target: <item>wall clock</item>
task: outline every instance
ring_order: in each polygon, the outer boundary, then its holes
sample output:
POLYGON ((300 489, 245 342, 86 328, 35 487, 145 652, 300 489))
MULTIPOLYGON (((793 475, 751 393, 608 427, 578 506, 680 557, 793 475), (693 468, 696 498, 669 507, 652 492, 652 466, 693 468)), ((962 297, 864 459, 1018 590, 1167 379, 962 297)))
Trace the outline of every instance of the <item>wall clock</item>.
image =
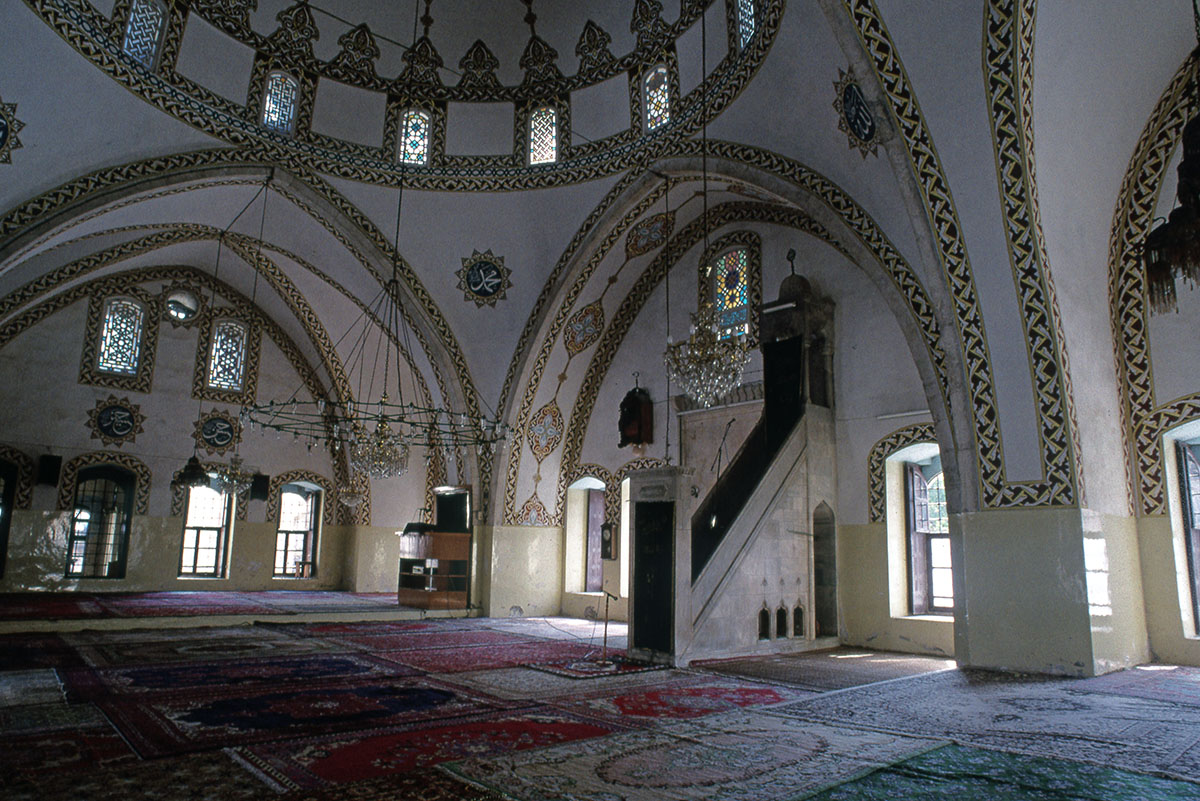
POLYGON ((485 305, 494 307, 497 301, 506 297, 506 291, 513 285, 509 279, 511 271, 504 266, 504 258, 493 255, 490 249, 482 253, 474 250, 471 257, 462 259, 462 268, 455 273, 459 279, 458 288, 464 292, 464 299, 474 301, 479 308, 485 305))

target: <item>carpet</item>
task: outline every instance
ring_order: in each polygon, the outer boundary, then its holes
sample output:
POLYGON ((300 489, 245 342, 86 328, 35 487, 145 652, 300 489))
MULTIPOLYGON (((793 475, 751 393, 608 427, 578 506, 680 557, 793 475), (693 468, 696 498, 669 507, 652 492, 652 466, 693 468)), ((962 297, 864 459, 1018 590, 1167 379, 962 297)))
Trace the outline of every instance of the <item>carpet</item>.
POLYGON ((452 760, 494 755, 597 737, 613 733, 613 727, 559 710, 540 708, 529 710, 490 714, 457 720, 449 725, 429 726, 416 730, 385 732, 359 732, 324 737, 277 741, 238 749, 239 756, 279 786, 287 788, 312 787, 330 783, 345 783, 402 773, 452 760))
POLYGON ((118 763, 137 761, 137 757, 120 735, 108 725, 82 729, 22 735, 0 735, 0 775, 7 777, 58 772, 75 772, 118 763))
POLYGON ((95 669, 79 668, 61 670, 69 701, 96 700, 107 696, 217 688, 230 690, 301 684, 309 687, 331 681, 377 679, 393 676, 416 676, 417 671, 393 662, 355 653, 340 655, 308 655, 279 658, 227 660, 203 663, 166 664, 157 666, 95 669))
POLYGON ((258 778, 240 767, 227 754, 217 752, 173 759, 119 764, 111 768, 100 768, 84 771, 60 771, 15 777, 5 783, 3 790, 5 801, 45 801, 49 799, 77 799, 89 801, 163 801, 167 799, 186 799, 190 801, 261 801, 277 797, 268 791, 258 778))
POLYGON ((838 648, 829 650, 770 656, 702 661, 693 662, 689 667, 709 672, 790 684, 811 690, 836 690, 941 670, 953 669, 955 664, 953 660, 932 657, 879 652, 849 648, 838 648))
POLYGON ((393 633, 351 634, 327 637, 329 639, 352 647, 374 652, 383 651, 432 649, 441 648, 486 645, 526 643, 532 641, 528 637, 478 628, 393 633))
POLYGON ((527 665, 532 669, 576 679, 587 679, 664 669, 669 666, 630 660, 614 655, 610 652, 608 659, 604 660, 594 657, 588 659, 527 665))
POLYGON ((589 646, 567 641, 524 641, 492 645, 481 645, 466 647, 450 647, 378 652, 377 655, 420 670, 437 673, 451 673, 478 670, 490 670, 557 661, 572 661, 585 658, 593 652, 589 646))
POLYGON ((261 658, 320 653, 343 653, 346 649, 342 646, 317 639, 301 639, 277 635, 272 636, 257 632, 258 636, 230 637, 213 635, 198 637, 190 630, 180 630, 175 639, 154 642, 118 641, 78 647, 78 652, 86 664, 95 667, 108 667, 195 662, 216 660, 261 658))
POLYGON ((39 670, 6 671, 0 672, 0 707, 23 705, 60 703, 64 701, 63 688, 54 669, 44 668, 39 670))
POLYGON ((327 623, 288 623, 268 622, 256 623, 256 626, 295 636, 325 636, 348 635, 366 636, 384 634, 447 631, 462 629, 479 629, 478 623, 469 619, 455 619, 451 618, 414 621, 327 623))
POLYGON ((347 784, 330 785, 320 789, 303 789, 272 797, 273 801, 511 801, 510 797, 470 785, 435 769, 425 769, 347 784))
POLYGON ((171 592, 158 592, 98 594, 93 597, 103 611, 98 617, 206 616, 217 615, 254 615, 271 614, 273 609, 254 598, 248 593, 198 592, 171 592))
POLYGON ((559 700, 554 703, 562 707, 629 721, 688 720, 738 709, 775 705, 796 699, 803 692, 780 686, 771 686, 727 679, 692 676, 671 683, 630 690, 607 690, 559 700))
POLYGON ((104 616, 104 611, 91 594, 81 593, 0 593, 0 620, 49 619, 72 619, 104 616))
POLYGON ((933 801, 993 801, 1000 798, 1009 801, 1168 801, 1200 798, 1200 786, 1193 784, 1082 763, 1008 754, 1000 752, 949 745, 874 771, 865 776, 805 797, 810 801, 889 801, 906 798, 933 801))
POLYGON ((768 801, 794 798, 808 789, 823 786, 832 778, 850 778, 861 771, 889 763, 933 746, 933 741, 819 725, 799 727, 786 720, 754 712, 741 711, 678 723, 669 730, 655 729, 614 735, 606 738, 488 758, 465 760, 443 766, 454 774, 527 801, 617 801, 646 801, 714 799, 721 801, 768 801))
POLYGON ((40 733, 109 725, 100 711, 92 704, 68 704, 60 702, 49 704, 41 704, 0 707, 0 731, 7 735, 40 733))
POLYGON ((966 670, 956 670, 836 692, 773 708, 770 713, 809 723, 833 723, 869 729, 951 739, 959 743, 1047 757, 1076 760, 1200 781, 1200 708, 1183 704, 1077 690, 1080 680, 1042 678, 966 670))
POLYGON ((1080 681, 1074 687, 1082 691, 1107 693, 1200 706, 1200 668, 1179 666, 1147 665, 1080 681))
POLYGON ((79 665, 83 664, 82 659, 60 636, 53 634, 13 634, 0 636, 0 671, 37 669, 51 667, 55 668, 79 665))
POLYGON ((525 667, 513 667, 489 670, 475 670, 443 675, 444 681, 476 690, 492 696, 518 701, 525 700, 550 700, 560 698, 577 698, 582 691, 597 692, 611 691, 623 688, 653 685, 679 680, 683 673, 672 669, 601 677, 583 686, 575 679, 545 673, 525 667))
POLYGON ((427 725, 497 708, 496 704, 427 679, 401 678, 390 681, 353 684, 344 681, 327 687, 288 689, 233 690, 222 693, 188 694, 167 698, 135 696, 105 699, 97 704, 143 758, 149 758, 261 742, 278 738, 309 736, 352 730, 365 730, 416 724, 427 725))

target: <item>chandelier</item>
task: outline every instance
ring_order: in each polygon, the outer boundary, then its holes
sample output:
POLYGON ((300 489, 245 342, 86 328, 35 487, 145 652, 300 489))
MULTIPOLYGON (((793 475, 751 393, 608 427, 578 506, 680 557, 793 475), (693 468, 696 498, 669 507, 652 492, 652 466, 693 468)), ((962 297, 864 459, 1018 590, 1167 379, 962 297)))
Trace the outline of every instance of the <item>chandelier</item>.
MULTIPOLYGON (((720 312, 711 300, 702 304, 692 318, 692 327, 688 339, 673 344, 670 339, 668 319, 668 343, 663 356, 670 381, 675 381, 689 398, 706 408, 729 393, 740 384, 750 354, 745 335, 722 325, 720 312)), ((702 124, 702 216, 705 253, 709 251, 708 179, 707 162, 707 114, 702 124)), ((701 16, 702 74, 706 74, 706 16, 701 16)), ((670 242, 668 238, 666 270, 670 270, 670 242)), ((706 96, 701 107, 707 109, 706 96)))
POLYGON ((220 466, 215 470, 215 476, 211 481, 211 486, 218 491, 231 495, 237 496, 247 491, 250 487, 253 480, 254 473, 243 466, 243 458, 236 452, 231 458, 229 464, 220 466))
POLYGON ((729 393, 740 384, 749 354, 745 336, 723 331, 717 311, 712 303, 706 303, 693 316, 690 336, 686 340, 668 344, 664 359, 670 379, 678 384, 685 394, 706 408, 729 393))

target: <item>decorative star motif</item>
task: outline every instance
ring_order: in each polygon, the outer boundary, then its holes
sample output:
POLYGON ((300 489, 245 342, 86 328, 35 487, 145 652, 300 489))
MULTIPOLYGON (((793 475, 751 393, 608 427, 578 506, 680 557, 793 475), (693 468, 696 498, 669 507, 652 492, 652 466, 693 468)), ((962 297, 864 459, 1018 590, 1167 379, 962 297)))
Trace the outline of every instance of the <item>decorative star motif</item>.
POLYGON ((223 454, 234 449, 237 445, 241 434, 241 422, 235 417, 218 409, 213 409, 195 421, 193 436, 198 448, 213 454, 223 454))
POLYGON ((504 266, 504 258, 493 255, 490 249, 482 253, 474 250, 471 257, 462 259, 462 268, 455 273, 459 279, 458 288, 464 292, 464 299, 474 301, 478 307, 489 306, 494 307, 497 301, 505 298, 507 289, 513 285, 509 279, 512 271, 504 266))
POLYGON ((134 441, 137 434, 142 433, 145 416, 140 411, 140 407, 126 398, 119 398, 110 394, 107 399, 98 401, 93 409, 88 411, 88 424, 91 430, 91 438, 99 438, 106 445, 115 445, 119 447, 125 443, 134 441))
POLYGON ((839 80, 834 82, 836 94, 833 106, 839 115, 838 128, 848 135, 850 149, 858 148, 864 160, 868 154, 878 155, 878 127, 870 108, 852 72, 839 70, 839 80))
POLYGON ((24 127, 24 123, 17 119, 15 115, 17 104, 0 102, 0 163, 11 163, 11 154, 13 150, 20 148, 22 144, 17 136, 18 132, 24 127))

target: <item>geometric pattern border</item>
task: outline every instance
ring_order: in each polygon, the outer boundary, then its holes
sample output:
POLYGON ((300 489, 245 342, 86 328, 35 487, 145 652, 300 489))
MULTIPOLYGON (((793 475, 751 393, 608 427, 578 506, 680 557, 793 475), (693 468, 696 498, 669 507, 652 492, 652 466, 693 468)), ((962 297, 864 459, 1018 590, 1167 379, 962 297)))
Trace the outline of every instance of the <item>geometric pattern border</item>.
POLYGON ((100 465, 113 465, 132 472, 136 478, 134 498, 134 513, 142 516, 148 515, 148 502, 151 484, 151 471, 143 462, 132 455, 105 451, 96 451, 82 454, 64 462, 60 477, 58 491, 58 510, 70 510, 73 506, 78 474, 82 468, 100 465))
POLYGON ((17 466, 17 484, 14 496, 14 508, 29 510, 32 506, 32 493, 34 484, 35 464, 33 459, 25 453, 13 447, 5 445, 0 445, 0 461, 7 461, 17 466))
POLYGON ((885 461, 892 453, 914 444, 930 442, 937 443, 934 425, 928 422, 913 424, 897 430, 875 443, 869 451, 868 460, 868 502, 869 520, 873 523, 885 522, 886 516, 885 461))

